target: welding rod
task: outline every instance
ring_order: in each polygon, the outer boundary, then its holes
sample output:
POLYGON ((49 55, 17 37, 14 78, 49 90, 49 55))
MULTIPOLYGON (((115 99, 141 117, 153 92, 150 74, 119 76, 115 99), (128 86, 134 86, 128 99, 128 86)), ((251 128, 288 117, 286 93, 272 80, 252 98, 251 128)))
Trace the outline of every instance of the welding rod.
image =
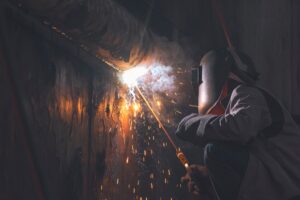
POLYGON ((159 125, 167 137, 169 141, 176 151, 176 155, 179 160, 184 167, 187 168, 189 167, 189 163, 185 155, 176 145, 170 136, 170 135, 166 129, 157 115, 154 111, 149 102, 141 91, 139 87, 137 86, 135 86, 135 87, 139 94, 142 98, 153 115, 154 117, 157 121, 159 125))

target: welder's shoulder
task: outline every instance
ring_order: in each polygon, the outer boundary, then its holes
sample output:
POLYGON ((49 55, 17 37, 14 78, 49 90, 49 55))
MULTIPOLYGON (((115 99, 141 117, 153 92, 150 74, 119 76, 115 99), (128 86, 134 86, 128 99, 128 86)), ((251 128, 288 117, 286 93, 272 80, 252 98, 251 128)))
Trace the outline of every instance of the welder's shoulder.
POLYGON ((266 104, 264 96, 261 91, 257 88, 253 86, 243 85, 238 85, 233 91, 231 95, 231 101, 238 101, 242 99, 245 100, 253 102, 253 103, 266 104))

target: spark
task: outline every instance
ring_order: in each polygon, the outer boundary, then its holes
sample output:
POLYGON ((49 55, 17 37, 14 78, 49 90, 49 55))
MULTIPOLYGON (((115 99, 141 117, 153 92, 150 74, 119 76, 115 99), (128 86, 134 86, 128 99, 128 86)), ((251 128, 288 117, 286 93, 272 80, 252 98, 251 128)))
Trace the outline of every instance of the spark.
POLYGON ((195 108, 199 108, 199 106, 198 105, 194 105, 190 104, 187 106, 195 108))
POLYGON ((154 179, 154 174, 152 172, 150 175, 150 179, 154 179))
POLYGON ((133 106, 134 111, 136 111, 136 112, 140 110, 140 105, 138 103, 134 103, 133 106))
POLYGON ((154 187, 154 186, 152 182, 150 183, 150 187, 153 191, 154 187))
POLYGON ((159 101, 156 102, 158 107, 162 106, 161 105, 161 102, 159 101))
POLYGON ((183 115, 181 114, 183 113, 178 110, 176 110, 175 113, 177 113, 181 115, 183 115))

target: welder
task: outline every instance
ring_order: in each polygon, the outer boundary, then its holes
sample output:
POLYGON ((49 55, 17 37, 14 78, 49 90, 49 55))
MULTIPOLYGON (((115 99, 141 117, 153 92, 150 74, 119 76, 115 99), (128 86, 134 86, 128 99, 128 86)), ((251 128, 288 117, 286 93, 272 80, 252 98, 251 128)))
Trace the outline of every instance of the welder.
POLYGON ((179 138, 204 148, 204 165, 191 165, 182 180, 187 182, 189 190, 193 193, 200 196, 206 192, 215 193, 216 199, 225 200, 300 200, 300 130, 285 107, 267 91, 256 85, 258 74, 251 59, 246 55, 231 49, 211 50, 203 56, 194 73, 194 83, 198 91, 198 113, 191 114, 182 119, 178 126, 176 134, 179 138), (211 187, 206 186, 211 183, 211 187))

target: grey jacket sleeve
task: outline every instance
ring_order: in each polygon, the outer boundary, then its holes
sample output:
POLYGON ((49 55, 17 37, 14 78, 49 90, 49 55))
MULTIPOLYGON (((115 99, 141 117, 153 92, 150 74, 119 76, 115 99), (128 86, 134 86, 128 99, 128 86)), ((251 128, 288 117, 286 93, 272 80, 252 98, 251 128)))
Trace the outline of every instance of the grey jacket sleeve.
POLYGON ((239 86, 233 91, 224 115, 219 116, 213 115, 204 115, 192 114, 186 117, 180 122, 176 131, 177 136, 182 139, 201 146, 213 141, 230 141, 245 144, 260 133, 265 128, 270 125, 272 121, 268 106, 262 92, 253 87, 243 86, 239 86))
POLYGON ((272 121, 268 107, 264 97, 262 93, 257 89, 252 87, 244 86, 238 86, 232 93, 228 106, 224 115, 218 116, 203 116, 199 123, 196 135, 201 138, 205 141, 217 140, 228 141, 234 141, 243 144, 247 143, 250 139, 254 137, 265 128, 270 125, 272 121))

